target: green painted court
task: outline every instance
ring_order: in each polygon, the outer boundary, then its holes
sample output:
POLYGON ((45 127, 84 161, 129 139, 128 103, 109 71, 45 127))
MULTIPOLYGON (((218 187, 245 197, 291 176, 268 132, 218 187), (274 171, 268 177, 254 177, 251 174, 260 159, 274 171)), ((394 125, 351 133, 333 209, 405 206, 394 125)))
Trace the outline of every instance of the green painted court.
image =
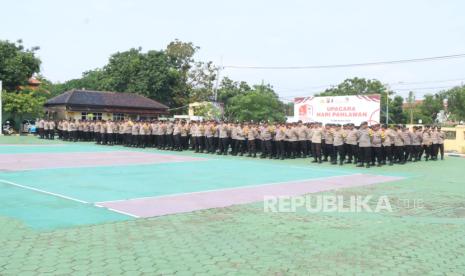
POLYGON ((357 172, 349 169, 320 168, 316 166, 288 165, 278 161, 228 157, 213 155, 204 155, 191 157, 192 153, 175 153, 150 149, 143 150, 120 147, 105 147, 87 143, 71 144, 15 146, 1 145, 0 149, 4 162, 14 162, 7 170, 0 171, 0 200, 2 204, 0 215, 16 218, 33 228, 52 229, 60 227, 129 220, 131 216, 95 206, 93 203, 138 198, 164 196, 168 195, 227 189, 241 187, 338 176, 351 175, 357 172), (90 156, 97 159, 106 158, 101 156, 109 153, 110 164, 112 157, 123 155, 123 158, 132 152, 143 154, 143 158, 151 154, 163 161, 159 163, 149 164, 139 164, 129 160, 124 164, 98 166, 95 159, 87 160, 82 157, 90 156), (32 165, 44 166, 42 168, 16 168, 25 162, 26 158, 35 158, 32 165), (79 153, 68 165, 62 165, 63 154, 70 156, 79 153), (164 162, 165 157, 175 155, 181 158, 179 162, 164 162), (16 160, 12 160, 14 156, 19 156, 16 160))
POLYGON ((352 166, 311 165, 308 159, 277 161, 213 155, 99 146, 87 143, 69 143, 42 141, 32 137, 0 137, 0 144, 0 229, 0 275, 226 275, 298 275, 307 274, 330 275, 462 275, 465 270, 465 183, 463 171, 465 159, 449 157, 444 161, 428 162, 381 168, 357 169, 352 166), (194 211, 173 213, 159 216, 143 215, 146 210, 160 208, 167 199, 192 200, 199 196, 212 195, 211 200, 232 202, 242 196, 274 187, 297 189, 298 185, 316 189, 306 191, 320 195, 348 196, 353 195, 389 196, 394 212, 372 213, 309 213, 304 208, 288 213, 265 213, 261 201, 214 208, 199 208, 194 211), (362 185, 364 180, 372 176, 389 180, 362 185), (140 211, 142 215, 126 214, 120 210, 140 211), (122 209, 112 210, 111 206, 120 202, 122 209), (55 160, 43 158, 55 156, 55 160))

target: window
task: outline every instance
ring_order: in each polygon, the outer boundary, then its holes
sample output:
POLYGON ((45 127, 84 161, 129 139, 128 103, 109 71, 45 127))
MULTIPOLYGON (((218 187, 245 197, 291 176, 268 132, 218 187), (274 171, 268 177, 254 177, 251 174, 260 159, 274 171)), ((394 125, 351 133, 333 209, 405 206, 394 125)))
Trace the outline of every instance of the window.
POLYGON ((96 121, 97 120, 102 120, 102 113, 92 113, 92 120, 96 121))
POLYGON ((120 121, 124 120, 124 114, 122 113, 113 113, 113 121, 120 121))
POLYGON ((456 138, 456 131, 446 131, 444 132, 445 134, 445 139, 450 140, 455 140, 456 138))
POLYGON ((87 112, 82 112, 81 115, 81 120, 87 120, 87 112))

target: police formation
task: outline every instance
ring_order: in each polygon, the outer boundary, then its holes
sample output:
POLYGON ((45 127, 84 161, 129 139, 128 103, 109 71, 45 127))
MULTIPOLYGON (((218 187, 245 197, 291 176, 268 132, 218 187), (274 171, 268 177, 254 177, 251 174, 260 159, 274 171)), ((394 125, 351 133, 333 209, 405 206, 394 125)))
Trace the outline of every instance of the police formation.
POLYGON ((444 159, 444 134, 439 126, 416 126, 411 130, 402 125, 387 126, 383 125, 370 126, 366 123, 356 126, 349 124, 342 125, 336 124, 306 123, 255 123, 251 122, 237 123, 209 121, 202 122, 178 120, 174 121, 102 121, 64 120, 57 122, 41 119, 37 128, 41 139, 54 139, 57 133, 60 139, 67 141, 93 141, 102 145, 120 145, 143 148, 148 147, 175 151, 192 150, 198 153, 255 157, 278 159, 313 158, 312 163, 329 162, 334 165, 353 164, 362 167, 402 164, 424 160, 438 160, 438 153, 444 159))

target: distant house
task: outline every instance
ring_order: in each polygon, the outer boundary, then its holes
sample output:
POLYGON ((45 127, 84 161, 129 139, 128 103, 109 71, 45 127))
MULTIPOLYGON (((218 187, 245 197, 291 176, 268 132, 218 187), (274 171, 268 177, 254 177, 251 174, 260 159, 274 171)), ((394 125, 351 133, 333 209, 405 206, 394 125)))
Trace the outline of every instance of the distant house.
POLYGON ((58 119, 115 120, 123 120, 127 118, 135 120, 140 120, 155 119, 162 115, 167 115, 169 107, 156 101, 134 93, 107 92, 101 91, 79 90, 71 90, 48 100, 44 105, 45 111, 49 118, 58 119))
POLYGON ((423 102, 423 100, 422 99, 418 100, 415 100, 412 104, 408 102, 408 99, 406 99, 403 103, 402 107, 404 110, 408 109, 412 107, 416 107, 422 104, 423 102))
MULTIPOLYGON (((34 77, 32 77, 28 79, 27 85, 16 87, 21 91, 25 90, 38 91, 41 86, 42 82, 34 77)), ((41 91, 41 92, 49 94, 48 93, 50 92, 42 88, 41 91)))

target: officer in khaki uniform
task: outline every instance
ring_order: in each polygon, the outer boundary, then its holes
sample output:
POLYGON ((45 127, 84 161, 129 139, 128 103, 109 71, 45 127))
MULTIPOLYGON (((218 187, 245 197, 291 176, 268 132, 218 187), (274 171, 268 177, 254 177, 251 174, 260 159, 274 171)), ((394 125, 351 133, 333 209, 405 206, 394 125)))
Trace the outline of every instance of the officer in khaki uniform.
POLYGON ((421 127, 417 126, 414 126, 413 128, 412 139, 412 147, 413 161, 415 162, 420 161, 421 146, 422 140, 422 132, 421 127))
POLYGON ((257 127, 255 124, 250 124, 247 131, 247 137, 248 153, 248 157, 256 157, 256 150, 257 152, 256 145, 256 140, 258 136, 258 132, 257 127))
POLYGON ((173 134, 174 146, 174 150, 178 151, 182 151, 181 138, 181 130, 182 126, 180 121, 176 121, 173 128, 173 134))
POLYGON ((267 157, 271 159, 273 158, 272 153, 272 132, 273 130, 271 126, 269 126, 267 122, 264 122, 260 128, 260 137, 262 141, 262 147, 261 145, 262 153, 260 157, 261 158, 267 158, 267 157))
POLYGON ((382 142, 383 158, 383 164, 386 164, 386 160, 390 161, 388 162, 391 167, 393 164, 393 151, 395 135, 394 131, 390 128, 387 127, 387 125, 383 124, 381 129, 382 133, 383 143, 382 142))
POLYGON ((324 133, 324 137, 323 135, 325 142, 324 158, 323 160, 324 162, 328 161, 328 156, 330 159, 331 163, 335 162, 335 153, 333 141, 334 141, 333 125, 331 124, 326 124, 325 126, 324 133))
POLYGON ((437 127, 438 137, 438 146, 441 157, 441 160, 444 160, 444 145, 445 133, 442 131, 440 126, 437 127))
POLYGON ((307 126, 301 123, 303 122, 299 121, 297 128, 298 143, 299 143, 298 157, 306 158, 308 156, 307 139, 307 126))
POLYGON ((413 154, 412 145, 412 134, 410 130, 405 126, 403 126, 401 135, 404 142, 404 156, 405 162, 410 161, 412 161, 413 154))
POLYGON ((372 153, 372 159, 371 164, 375 166, 375 161, 377 162, 377 166, 380 167, 382 164, 382 150, 383 134, 379 124, 376 124, 372 126, 371 133, 372 153))
POLYGON ((212 153, 213 151, 214 146, 213 145, 214 137, 213 139, 214 131, 214 127, 212 122, 206 122, 204 126, 205 145, 205 149, 206 153, 212 153))
POLYGON ((306 134, 307 148, 308 156, 312 157, 313 156, 312 151, 312 140, 313 130, 314 124, 312 123, 308 123, 310 124, 307 124, 306 134))
POLYGON ((332 164, 337 164, 337 155, 339 155, 339 165, 343 165, 345 158, 345 148, 344 143, 345 137, 345 133, 340 124, 336 124, 334 127, 333 134, 333 143, 335 156, 333 160, 332 159, 332 164))
POLYGON ((189 139, 188 138, 190 130, 189 126, 185 121, 181 121, 181 140, 182 150, 187 150, 188 148, 188 143, 189 139))
POLYGON ((402 126, 400 125, 398 125, 394 127, 395 136, 394 137, 394 147, 395 157, 396 163, 403 164, 405 164, 404 147, 404 142, 402 132, 402 126))
POLYGON ((45 120, 44 119, 40 119, 38 122, 38 131, 40 139, 44 139, 45 136, 44 131, 45 120))
POLYGON ((436 126, 435 125, 432 129, 431 133, 432 147, 431 153, 432 151, 431 160, 436 160, 438 159, 439 143, 440 137, 439 139, 439 134, 438 130, 436 126))
POLYGON ((322 124, 320 123, 315 123, 314 126, 312 133, 312 141, 311 139, 312 145, 312 152, 314 160, 312 162, 314 163, 319 162, 317 163, 322 163, 321 153, 321 149, 323 133, 322 124))
POLYGON ((244 153, 246 149, 245 141, 246 135, 244 132, 244 126, 241 124, 236 124, 235 131, 235 135, 236 139, 235 140, 235 144, 234 148, 233 155, 238 155, 243 156, 244 153))
POLYGON ((275 131, 275 135, 274 137, 276 148, 276 154, 275 158, 278 159, 284 160, 285 158, 286 153, 285 152, 285 143, 286 129, 284 125, 282 124, 278 124, 275 131))
POLYGON ((370 129, 368 127, 368 123, 366 122, 362 122, 360 126, 360 128, 357 132, 357 140, 359 147, 359 163, 356 167, 364 167, 365 163, 367 168, 370 168, 371 160, 371 149, 372 145, 371 140, 372 133, 370 129))
POLYGON ((347 127, 347 134, 345 142, 345 148, 347 155, 348 159, 346 163, 352 163, 352 159, 354 164, 358 164, 358 156, 357 135, 357 128, 356 130, 353 124, 348 124, 347 127))

